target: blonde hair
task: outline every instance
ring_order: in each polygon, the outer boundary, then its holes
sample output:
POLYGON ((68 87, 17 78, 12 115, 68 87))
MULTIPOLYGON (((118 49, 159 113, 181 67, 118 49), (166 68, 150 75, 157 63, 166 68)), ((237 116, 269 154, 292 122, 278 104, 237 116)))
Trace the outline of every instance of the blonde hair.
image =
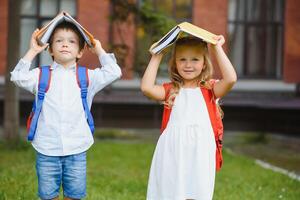
POLYGON ((169 75, 173 86, 169 92, 168 98, 164 102, 168 107, 172 107, 173 103, 174 100, 183 84, 183 79, 178 72, 176 65, 176 52, 179 46, 180 47, 189 48, 194 47, 198 48, 203 55, 204 57, 204 63, 203 68, 201 73, 197 78, 197 82, 198 86, 207 87, 205 88, 211 89, 211 85, 210 85, 209 81, 212 77, 213 71, 213 67, 210 59, 208 50, 207 43, 198 38, 194 37, 184 37, 178 39, 175 44, 170 61, 169 62, 169 75))

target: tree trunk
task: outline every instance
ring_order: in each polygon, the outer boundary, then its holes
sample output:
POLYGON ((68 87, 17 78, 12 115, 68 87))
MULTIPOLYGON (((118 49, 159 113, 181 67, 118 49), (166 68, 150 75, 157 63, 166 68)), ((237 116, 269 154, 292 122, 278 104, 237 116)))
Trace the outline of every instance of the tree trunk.
POLYGON ((5 86, 4 93, 5 91, 4 105, 4 140, 9 144, 13 145, 19 142, 20 138, 19 133, 19 94, 18 89, 10 80, 10 73, 18 61, 19 57, 20 30, 20 7, 21 1, 17 0, 9 0, 8 25, 8 37, 7 64, 5 76, 5 86))

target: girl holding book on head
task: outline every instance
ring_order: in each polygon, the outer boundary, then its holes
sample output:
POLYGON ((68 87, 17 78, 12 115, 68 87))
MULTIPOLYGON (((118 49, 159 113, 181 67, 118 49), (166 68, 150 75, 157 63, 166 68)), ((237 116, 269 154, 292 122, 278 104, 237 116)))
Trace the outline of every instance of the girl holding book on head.
POLYGON ((224 37, 220 35, 215 37, 216 45, 208 44, 197 37, 185 37, 181 38, 176 41, 169 67, 169 71, 171 82, 160 85, 156 84, 155 81, 159 65, 163 56, 163 53, 153 54, 141 82, 141 89, 144 94, 151 99, 164 102, 164 110, 162 128, 162 133, 158 141, 154 154, 151 167, 148 185, 147 196, 147 200, 211 200, 213 196, 215 177, 215 171, 220 169, 222 161, 221 153, 223 128, 219 110, 217 108, 216 100, 224 96, 233 86, 237 80, 236 73, 231 63, 222 48, 225 41, 224 37), (211 53, 215 56, 221 72, 222 78, 217 81, 212 78, 213 68, 209 56, 208 45, 211 47, 211 53))

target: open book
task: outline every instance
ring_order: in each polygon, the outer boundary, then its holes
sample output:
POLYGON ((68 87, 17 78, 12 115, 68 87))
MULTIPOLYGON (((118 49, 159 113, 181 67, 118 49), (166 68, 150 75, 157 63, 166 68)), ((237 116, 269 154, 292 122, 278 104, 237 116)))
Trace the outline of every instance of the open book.
POLYGON ((159 53, 166 48, 170 46, 184 33, 186 33, 199 38, 206 42, 214 44, 218 43, 217 42, 214 38, 216 35, 212 33, 198 27, 190 23, 186 22, 182 22, 173 28, 157 42, 152 45, 149 50, 150 52, 155 54, 159 53))
POLYGON ((93 35, 90 33, 81 25, 70 15, 66 12, 65 13, 64 11, 60 13, 54 18, 45 26, 41 29, 39 31, 37 34, 37 40, 40 45, 43 45, 48 42, 52 33, 57 25, 64 21, 70 22, 76 26, 83 37, 86 43, 91 47, 95 44, 93 35))

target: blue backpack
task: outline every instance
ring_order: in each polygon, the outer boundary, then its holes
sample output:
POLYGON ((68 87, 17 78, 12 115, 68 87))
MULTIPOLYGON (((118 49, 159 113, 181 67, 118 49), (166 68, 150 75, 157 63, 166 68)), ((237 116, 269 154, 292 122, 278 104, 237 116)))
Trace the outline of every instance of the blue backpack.
MULTIPOLYGON (((47 92, 48 91, 51 79, 51 73, 50 66, 44 66, 40 67, 40 73, 38 87, 38 93, 35 100, 34 101, 32 110, 29 117, 28 116, 27 124, 28 140, 31 141, 35 138, 34 137, 36 130, 39 117, 42 107, 46 91, 47 92)), ((77 81, 81 91, 81 97, 83 106, 87 120, 87 122, 89 126, 92 133, 93 135, 94 131, 94 123, 93 118, 89 109, 87 101, 87 93, 89 81, 87 68, 82 66, 77 66, 76 69, 76 73, 77 81)))

